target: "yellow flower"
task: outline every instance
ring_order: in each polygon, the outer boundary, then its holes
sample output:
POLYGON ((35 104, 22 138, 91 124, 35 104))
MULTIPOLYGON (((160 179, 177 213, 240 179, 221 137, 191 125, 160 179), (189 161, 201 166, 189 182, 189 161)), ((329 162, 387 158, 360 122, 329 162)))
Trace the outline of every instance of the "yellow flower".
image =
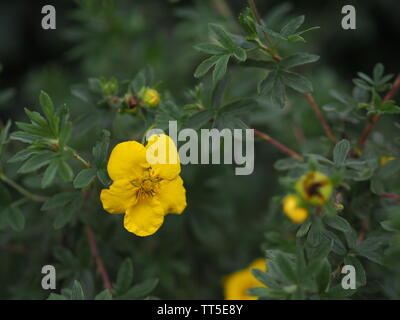
POLYGON ((283 200, 283 211, 293 222, 298 223, 302 223, 307 219, 308 215, 308 210, 299 206, 300 202, 300 199, 295 195, 287 195, 283 200))
POLYGON ((255 287, 266 286, 260 282, 252 275, 251 270, 252 268, 263 270, 261 271, 266 271, 266 260, 261 258, 255 260, 250 266, 245 269, 237 271, 233 273, 226 277, 224 281, 224 292, 225 300, 255 300, 258 298, 248 295, 247 290, 255 287))
POLYGON ((379 160, 380 167, 381 166, 382 166, 391 161, 396 159, 395 157, 389 156, 381 156, 379 160))
POLYGON ((302 197, 305 201, 311 204, 317 205, 321 205, 325 204, 330 197, 332 193, 333 189, 332 183, 328 177, 322 173, 317 171, 312 171, 302 176, 296 184, 296 190, 302 197))
POLYGON ((183 181, 179 175, 181 170, 178 153, 175 144, 171 138, 163 134, 151 136, 146 147, 135 141, 128 141, 117 144, 111 153, 107 169, 109 175, 113 182, 109 189, 102 189, 100 197, 104 209, 110 213, 115 214, 125 213, 124 220, 124 225, 127 230, 139 236, 150 236, 158 230, 164 221, 164 216, 169 213, 181 214, 186 206, 186 192, 183 185, 183 181), (165 162, 150 164, 146 153, 150 147, 163 153, 167 153, 165 162))
POLYGON ((144 107, 155 107, 159 105, 160 101, 160 96, 157 90, 149 88, 142 89, 141 96, 144 103, 144 107))

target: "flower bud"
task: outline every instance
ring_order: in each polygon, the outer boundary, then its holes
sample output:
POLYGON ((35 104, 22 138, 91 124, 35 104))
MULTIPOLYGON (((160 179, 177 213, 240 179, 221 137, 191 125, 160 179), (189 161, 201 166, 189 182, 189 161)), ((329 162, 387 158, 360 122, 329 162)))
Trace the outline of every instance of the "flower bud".
POLYGON ((159 105, 160 101, 160 96, 157 90, 149 88, 143 88, 141 91, 140 96, 142 100, 143 104, 144 107, 151 108, 156 107, 159 105))
POLYGON ((304 201, 314 205, 322 205, 326 203, 330 197, 333 190, 333 186, 331 180, 327 176, 320 172, 316 171, 312 171, 302 176, 296 184, 296 191, 300 194, 304 201))

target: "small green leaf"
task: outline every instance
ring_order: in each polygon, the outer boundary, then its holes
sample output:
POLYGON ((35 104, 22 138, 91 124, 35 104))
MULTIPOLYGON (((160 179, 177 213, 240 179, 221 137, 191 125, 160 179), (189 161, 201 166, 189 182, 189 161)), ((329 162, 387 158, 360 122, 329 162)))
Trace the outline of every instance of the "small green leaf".
POLYGON ((278 72, 275 70, 271 71, 267 74, 267 75, 258 85, 258 92, 259 94, 263 93, 267 94, 271 91, 275 84, 277 77, 278 72))
POLYGON ((25 225, 25 216, 24 216, 19 208, 14 206, 10 206, 7 210, 8 216, 7 216, 9 224, 12 229, 16 231, 21 231, 24 229, 25 225))
POLYGON ((284 84, 301 93, 309 93, 313 91, 313 87, 311 82, 308 79, 301 75, 297 73, 285 71, 281 73, 281 77, 284 84))
POLYGON ((59 168, 58 173, 61 178, 62 179, 67 182, 72 181, 74 174, 71 167, 70 166, 66 161, 62 161, 62 159, 59 164, 59 168))
POLYGON ((47 187, 51 184, 55 177, 58 169, 59 164, 59 160, 57 159, 52 159, 49 165, 45 171, 41 182, 42 188, 46 188, 47 187))
POLYGON ((18 173, 27 173, 35 171, 41 168, 49 163, 56 155, 54 152, 48 151, 43 151, 35 155, 28 160, 22 165, 18 171, 18 173))
POLYGON ((209 54, 214 55, 220 55, 224 54, 229 53, 229 51, 223 47, 213 43, 203 43, 196 45, 194 48, 199 51, 209 54))
POLYGON ((79 189, 87 187, 96 177, 97 173, 97 170, 93 168, 87 168, 89 169, 84 169, 77 174, 75 178, 73 183, 74 187, 75 188, 79 189))
POLYGON ((120 299, 124 300, 137 299, 142 298, 146 296, 154 290, 158 283, 158 279, 148 279, 141 283, 134 286, 123 295, 119 297, 120 299))
POLYGON ((296 66, 302 65, 314 62, 319 60, 319 56, 317 55, 310 54, 308 53, 298 52, 283 59, 280 63, 283 68, 288 68, 286 69, 292 68, 296 66))
POLYGON ((219 55, 217 56, 212 56, 203 61, 196 69, 194 75, 194 77, 199 78, 203 76, 216 64, 220 57, 219 55))
POLYGON ((109 290, 105 289, 95 296, 95 300, 112 300, 112 295, 109 290))
POLYGON ((83 290, 79 282, 75 280, 71 290, 71 300, 83 300, 85 299, 83 290))
POLYGON ((40 151, 38 150, 27 149, 23 149, 12 156, 7 162, 10 163, 20 162, 25 160, 32 156, 32 155, 40 153, 40 151))
POLYGON ((224 28, 219 25, 210 23, 212 24, 209 24, 209 31, 213 34, 215 35, 216 39, 222 46, 226 48, 231 52, 234 47, 235 49, 236 45, 230 36, 224 29, 224 28))
POLYGON ((118 272, 115 287, 116 292, 120 295, 125 293, 130 287, 132 283, 133 279, 133 267, 132 262, 130 258, 128 258, 124 260, 124 261, 121 265, 118 272))
POLYGON ((42 211, 45 211, 54 209, 66 206, 67 204, 80 197, 80 192, 62 192, 64 193, 59 193, 55 195, 45 202, 41 208, 42 211))
POLYGON ((285 37, 287 37, 290 35, 291 35, 304 23, 305 17, 304 15, 301 15, 291 20, 281 29, 280 34, 285 37))
POLYGON ((336 167, 340 167, 344 165, 346 159, 351 148, 350 142, 347 140, 343 139, 336 144, 333 153, 333 160, 336 167))
POLYGON ((227 66, 230 58, 230 55, 222 55, 224 56, 220 56, 215 66, 213 73, 213 80, 214 84, 221 80, 225 74, 227 70, 227 66))

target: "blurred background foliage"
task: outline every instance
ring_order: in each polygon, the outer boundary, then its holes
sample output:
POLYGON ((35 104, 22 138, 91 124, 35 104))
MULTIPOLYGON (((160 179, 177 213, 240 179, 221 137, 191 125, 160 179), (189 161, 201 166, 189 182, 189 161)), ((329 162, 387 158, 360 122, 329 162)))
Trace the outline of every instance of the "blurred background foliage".
MULTIPOLYGON (((128 114, 102 117, 96 107, 78 100, 73 90, 87 83, 87 79, 98 77, 132 79, 143 68, 151 66, 159 89, 166 96, 172 96, 179 106, 188 102, 188 91, 199 82, 192 74, 204 56, 192 48, 196 44, 208 41, 208 23, 219 23, 232 32, 239 30, 236 17, 246 6, 245 0, 200 0, 186 1, 138 0, 24 1, 0 2, 0 118, 2 127, 10 119, 27 121, 22 108, 37 109, 40 90, 45 90, 57 105, 68 103, 74 125, 71 145, 88 155, 105 125, 113 129, 113 144, 123 140, 138 139, 145 128, 128 114), (52 3, 57 9, 57 30, 41 30, 41 6, 52 3), (93 113, 98 122, 91 121, 93 113)), ((159 232, 148 238, 136 237, 122 228, 121 217, 109 215, 102 210, 96 194, 91 195, 96 206, 79 213, 95 231, 102 257, 113 281, 122 262, 127 257, 132 257, 135 278, 142 279, 157 277, 160 281, 153 295, 163 298, 176 299, 222 298, 223 276, 248 265, 255 258, 263 256, 261 244, 265 241, 264 234, 268 229, 268 243, 273 242, 274 231, 290 230, 291 223, 282 214, 273 197, 283 192, 273 165, 283 155, 262 142, 256 144, 255 170, 251 176, 235 176, 232 166, 189 165, 182 168, 188 199, 188 207, 182 216, 169 215, 159 232)), ((271 25, 282 25, 282 18, 305 14, 307 26, 319 25, 320 29, 309 34, 306 44, 298 44, 299 49, 308 45, 307 51, 320 55, 321 59, 306 70, 314 85, 315 99, 323 106, 332 103, 329 88, 351 93, 351 80, 358 71, 370 72, 378 60, 384 62, 387 73, 396 73, 400 68, 397 39, 400 35, 400 7, 397 0, 352 1, 357 10, 357 30, 345 31, 340 26, 343 1, 283 1, 258 1, 259 10, 271 25)), ((83 231, 78 223, 59 230, 53 229, 54 211, 41 212, 40 205, 28 202, 20 206, 26 219, 24 231, 16 232, 0 221, 0 299, 42 299, 49 295, 40 286, 42 265, 55 264, 58 272, 58 287, 71 285, 74 280, 79 280, 88 296, 92 297, 101 290, 101 282, 93 264, 83 231)), ((266 131, 288 145, 302 152, 324 153, 328 147, 326 139, 321 137, 321 129, 306 101, 292 96, 287 109, 274 108, 259 97, 260 108, 249 116, 249 123, 266 131), (300 127, 306 140, 299 144, 298 137, 300 127)), ((226 99, 255 95, 258 82, 264 73, 250 69, 232 68, 226 99)), ((49 196, 63 188, 62 181, 45 192, 38 187, 38 175, 25 175, 20 181, 31 189, 49 196)), ((369 297, 400 297, 400 278, 386 279, 391 283, 384 294, 374 289, 369 297)), ((348 135, 359 133, 363 125, 349 122, 346 126, 348 135)), ((398 131, 383 120, 378 126, 389 134, 398 136, 398 131)), ((16 171, 17 166, 7 163, 8 171, 16 171)), ((17 144, 9 146, 11 153, 19 148, 17 144)), ((335 115, 328 113, 328 119, 334 119, 335 115)))

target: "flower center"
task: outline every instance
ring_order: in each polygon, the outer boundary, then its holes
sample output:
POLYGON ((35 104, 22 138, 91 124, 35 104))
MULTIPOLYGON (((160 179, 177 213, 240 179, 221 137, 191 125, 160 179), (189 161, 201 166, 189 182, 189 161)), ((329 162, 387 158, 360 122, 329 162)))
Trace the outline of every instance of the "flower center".
POLYGON ((131 181, 131 184, 138 188, 136 196, 137 196, 138 200, 141 200, 154 196, 157 192, 159 188, 159 183, 161 179, 157 177, 151 177, 151 175, 146 171, 144 176, 143 178, 139 180, 135 180, 131 181))

